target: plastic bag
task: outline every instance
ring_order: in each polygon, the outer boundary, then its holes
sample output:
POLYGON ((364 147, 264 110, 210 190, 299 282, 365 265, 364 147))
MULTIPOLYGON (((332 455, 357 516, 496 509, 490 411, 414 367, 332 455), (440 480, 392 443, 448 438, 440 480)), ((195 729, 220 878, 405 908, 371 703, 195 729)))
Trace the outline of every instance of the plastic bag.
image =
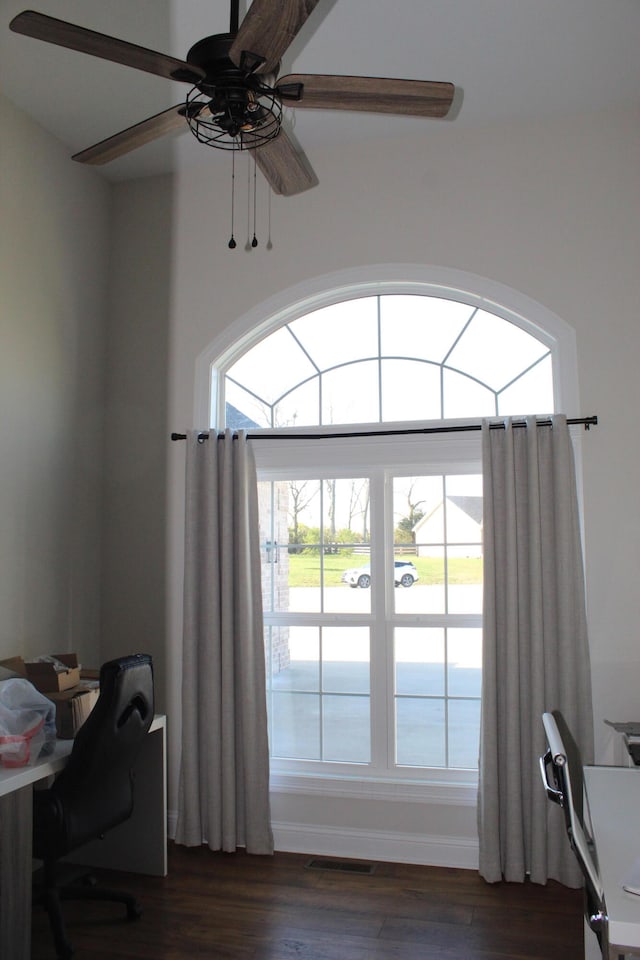
POLYGON ((54 703, 41 694, 28 680, 20 678, 11 678, 0 682, 0 763, 6 767, 16 767, 34 763, 41 755, 50 753, 56 738, 56 709, 54 703))

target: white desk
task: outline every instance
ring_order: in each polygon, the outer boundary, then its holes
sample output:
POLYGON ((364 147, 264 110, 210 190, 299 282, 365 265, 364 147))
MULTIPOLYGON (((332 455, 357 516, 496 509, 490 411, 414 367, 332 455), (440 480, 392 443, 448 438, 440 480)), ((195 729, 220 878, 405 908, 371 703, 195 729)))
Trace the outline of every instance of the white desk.
MULTIPOLYGON (((0 958, 8 960, 30 960, 31 950, 32 844, 32 785, 62 770, 72 747, 72 740, 61 740, 56 742, 53 754, 33 765, 12 769, 0 768, 0 958)), ((156 715, 136 766, 136 803, 132 819, 111 831, 104 840, 88 844, 74 854, 73 862, 164 876, 167 871, 166 816, 166 717, 156 715)))
POLYGON ((640 859, 640 770, 632 768, 596 766, 584 768, 585 786, 608 919, 609 957, 614 960, 621 954, 640 954, 640 896, 626 893, 622 888, 636 861, 640 859))

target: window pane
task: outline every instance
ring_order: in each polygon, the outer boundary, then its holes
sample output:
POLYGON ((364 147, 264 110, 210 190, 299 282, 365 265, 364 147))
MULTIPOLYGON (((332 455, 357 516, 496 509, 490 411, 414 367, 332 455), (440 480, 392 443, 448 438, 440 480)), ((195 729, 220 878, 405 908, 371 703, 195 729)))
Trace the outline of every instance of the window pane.
POLYGON ((322 688, 324 692, 339 693, 361 693, 368 694, 370 689, 369 669, 370 655, 370 636, 368 627, 323 627, 322 632, 322 688))
POLYGON ((265 612, 275 609, 287 609, 289 604, 288 503, 289 502, 287 484, 283 482, 258 482, 259 523, 261 551, 263 608, 265 612))
POLYGON ((478 475, 450 476, 445 478, 445 507, 447 550, 447 609, 450 614, 480 613, 482 609, 482 586, 483 576, 482 543, 483 504, 482 495, 482 478, 478 475))
POLYGON ((450 419, 469 417, 477 417, 496 416, 496 399, 493 391, 465 375, 445 368, 443 372, 443 418, 450 419))
POLYGON ((442 696, 445 691, 445 661, 444 628, 395 628, 395 655, 396 695, 442 696))
POLYGON ((320 419, 319 377, 315 377, 291 392, 275 405, 273 418, 274 426, 279 427, 317 425, 320 419))
POLYGON ((320 699, 319 695, 273 692, 271 696, 271 734, 270 747, 272 756, 283 758, 315 760, 321 759, 320 740, 320 699))
POLYGON ((442 477, 395 477, 393 483, 394 548, 394 582, 398 584, 394 591, 395 609, 397 613, 444 613, 446 575, 444 540, 444 486, 442 477), (405 572, 418 577, 410 584, 405 572))
POLYGON ((481 552, 482 548, 480 544, 469 544, 462 546, 447 547, 447 611, 451 614, 481 614, 483 605, 483 563, 481 552))
POLYGON ((318 627, 289 626, 269 629, 267 633, 270 655, 269 703, 270 707, 271 751, 273 756, 307 759, 320 759, 321 754, 320 725, 320 632, 318 627))
POLYGON ((350 300, 314 311, 292 322, 289 326, 294 335, 312 358, 318 370, 323 371, 338 364, 378 355, 377 297, 350 300))
POLYGON ((476 767, 478 750, 481 659, 481 628, 403 628, 395 629, 396 715, 396 754, 398 763, 420 766, 476 767))
POLYGON ((480 697, 481 689, 482 645, 482 630, 478 628, 449 628, 447 632, 447 650, 448 692, 450 696, 467 697, 480 697))
POLYGON ((356 363, 330 371, 322 376, 322 424, 338 424, 378 422, 380 418, 379 403, 378 360, 356 363))
POLYGON ((320 654, 319 627, 286 626, 288 627, 270 627, 271 659, 271 688, 279 691, 318 692, 320 688, 320 654))
POLYGON ((353 613, 370 613, 373 591, 373 585, 371 567, 368 557, 368 553, 362 552, 358 549, 351 555, 346 554, 339 560, 341 572, 341 590, 327 590, 327 611, 353 613))
POLYGON ((290 663, 290 652, 289 631, 289 627, 269 627, 268 625, 265 629, 265 645, 267 657, 267 684, 270 690, 273 677, 278 675, 286 669, 290 663))
POLYGON ((536 413, 541 414, 554 412, 552 363, 550 354, 510 386, 499 394, 498 401, 498 411, 501 416, 536 413))
POLYGON ((244 429, 252 427, 265 428, 271 427, 271 408, 266 404, 232 382, 227 379, 225 388, 226 398, 226 416, 225 425, 231 429, 244 429))
POLYGON ((449 751, 448 766, 454 768, 477 769, 479 756, 480 700, 450 700, 448 710, 448 729, 449 751))
POLYGON ((369 529, 369 481, 365 478, 278 481, 258 483, 264 612, 328 612, 369 613, 371 608, 371 579, 369 529))
POLYGON ((459 302, 432 297, 399 295, 380 297, 381 329, 381 351, 383 356, 402 356, 429 360, 440 364, 453 345, 475 309, 459 302))
POLYGON ((545 354, 548 348, 519 327, 494 315, 479 309, 446 361, 448 365, 473 376, 495 390, 500 390, 519 373, 545 354))
POLYGON ((425 363, 417 363, 413 361, 384 359, 381 364, 382 376, 382 422, 439 419, 442 415, 441 404, 440 367, 425 363))
POLYGON ((367 762, 370 758, 370 665, 370 637, 368 628, 305 627, 296 626, 267 629, 270 670, 269 675, 269 696, 272 755, 285 758, 338 760, 346 762, 367 762))
POLYGON ((317 480, 287 481, 288 496, 289 542, 288 551, 289 585, 288 605, 285 609, 295 611, 318 612, 321 608, 321 527, 322 517, 321 482, 317 480))
POLYGON ((396 700, 396 762, 400 765, 428 767, 444 767, 446 763, 445 728, 444 722, 445 708, 443 699, 424 699, 407 697, 396 700))
POLYGON ((323 562, 324 608, 326 612, 369 613, 371 608, 370 534, 368 529, 370 500, 369 481, 365 478, 329 479, 324 481, 324 547, 323 562))
POLYGON ((316 372, 313 365, 287 329, 283 327, 268 336, 257 344, 228 369, 227 375, 239 384, 248 388, 267 402, 272 403, 302 380, 306 379, 316 372))
POLYGON ((323 699, 323 759, 330 761, 365 763, 370 761, 370 702, 368 697, 325 695, 323 699))

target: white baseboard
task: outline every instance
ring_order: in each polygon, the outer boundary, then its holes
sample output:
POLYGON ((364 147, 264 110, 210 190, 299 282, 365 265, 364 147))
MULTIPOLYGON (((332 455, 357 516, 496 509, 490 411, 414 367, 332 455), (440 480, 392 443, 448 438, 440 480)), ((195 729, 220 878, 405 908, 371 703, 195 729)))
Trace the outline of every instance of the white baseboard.
POLYGON ((275 850, 338 857, 429 865, 478 870, 478 841, 466 838, 392 833, 353 829, 337 829, 333 827, 311 826, 297 823, 273 822, 275 850))
MULTIPOLYGON (((279 851, 347 858, 418 864, 478 870, 478 841, 460 837, 434 836, 317 826, 276 821, 272 823, 275 849, 279 851)), ((177 816, 175 811, 168 811, 168 837, 174 840, 177 816)))

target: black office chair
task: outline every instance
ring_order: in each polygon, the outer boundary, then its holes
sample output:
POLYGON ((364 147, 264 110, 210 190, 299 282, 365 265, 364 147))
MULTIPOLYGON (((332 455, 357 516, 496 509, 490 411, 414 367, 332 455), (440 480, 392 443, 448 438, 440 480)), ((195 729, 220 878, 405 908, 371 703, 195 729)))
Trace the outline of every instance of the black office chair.
POLYGON ((73 948, 67 939, 60 899, 90 899, 111 900, 125 904, 128 919, 136 919, 142 913, 135 899, 126 893, 81 883, 63 885, 58 883, 58 862, 60 858, 99 837, 131 816, 134 803, 133 766, 154 714, 153 670, 151 657, 144 653, 106 662, 100 670, 100 694, 94 708, 76 735, 68 763, 49 789, 34 791, 33 830, 33 856, 43 861, 44 892, 41 896, 48 913, 58 958, 66 960, 73 955, 73 948))
POLYGON ((584 782, 580 752, 561 711, 545 712, 542 718, 548 745, 548 749, 540 759, 541 776, 548 798, 562 808, 570 844, 583 874, 585 883, 585 914, 589 927, 596 934, 603 958, 609 958, 607 939, 607 920, 602 883, 600 878, 595 847, 590 832, 590 825, 585 817, 584 798, 584 782))

